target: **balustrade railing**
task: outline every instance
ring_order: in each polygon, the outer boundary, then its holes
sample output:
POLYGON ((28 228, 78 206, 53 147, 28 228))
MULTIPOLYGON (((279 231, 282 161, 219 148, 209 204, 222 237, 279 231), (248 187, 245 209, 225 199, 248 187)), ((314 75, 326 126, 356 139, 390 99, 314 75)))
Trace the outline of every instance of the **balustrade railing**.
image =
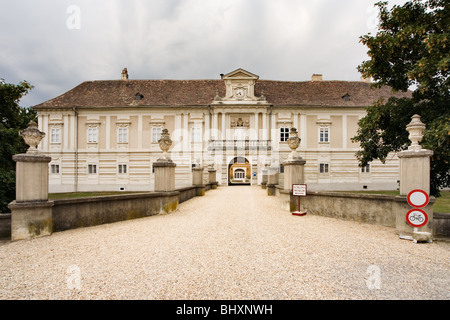
POLYGON ((271 140, 210 140, 208 146, 208 150, 214 151, 215 150, 228 150, 237 149, 242 150, 240 149, 251 150, 271 150, 271 140))

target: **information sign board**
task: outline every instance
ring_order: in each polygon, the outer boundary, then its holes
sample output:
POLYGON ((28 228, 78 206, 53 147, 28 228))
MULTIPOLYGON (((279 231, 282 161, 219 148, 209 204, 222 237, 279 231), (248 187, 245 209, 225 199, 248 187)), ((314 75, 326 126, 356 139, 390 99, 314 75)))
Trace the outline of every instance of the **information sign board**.
POLYGON ((296 196, 306 196, 307 192, 307 188, 306 184, 294 184, 292 185, 293 195, 296 196))

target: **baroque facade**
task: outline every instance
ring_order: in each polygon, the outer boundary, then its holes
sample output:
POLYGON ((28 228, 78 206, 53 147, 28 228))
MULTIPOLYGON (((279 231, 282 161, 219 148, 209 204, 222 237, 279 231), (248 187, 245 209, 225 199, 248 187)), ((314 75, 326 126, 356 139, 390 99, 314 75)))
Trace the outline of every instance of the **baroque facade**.
POLYGON ((278 167, 282 179, 283 165, 290 151, 287 142, 290 128, 297 128, 301 142, 297 152, 306 160, 305 179, 309 190, 331 190, 396 189, 399 172, 398 158, 393 154, 384 164, 375 161, 365 168, 360 168, 354 154, 360 147, 350 139, 357 133, 359 119, 365 115, 365 108, 381 98, 386 99, 394 95, 388 87, 374 89, 367 81, 323 81, 321 75, 313 75, 310 81, 286 81, 260 80, 259 76, 242 69, 223 74, 216 80, 130 80, 125 68, 120 80, 87 81, 59 96, 34 107, 38 113, 39 130, 48 133, 39 146, 40 151, 51 156, 49 188, 51 192, 94 191, 142 191, 153 190, 154 179, 152 165, 161 154, 158 142, 163 128, 167 128, 174 143, 170 151, 172 160, 176 163, 176 188, 190 185, 192 181, 192 167, 198 165, 213 167, 217 170, 217 178, 220 185, 246 184, 260 184, 263 170, 267 166, 278 167))

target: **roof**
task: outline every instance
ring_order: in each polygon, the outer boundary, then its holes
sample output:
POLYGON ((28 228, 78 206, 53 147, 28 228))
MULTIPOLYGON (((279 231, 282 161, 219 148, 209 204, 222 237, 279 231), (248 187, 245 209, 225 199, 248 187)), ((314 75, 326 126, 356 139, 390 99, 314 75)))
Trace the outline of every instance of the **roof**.
MULTIPOLYGON (((95 108, 140 106, 144 107, 169 106, 206 106, 211 104, 217 93, 221 96, 225 96, 225 84, 223 80, 99 80, 84 82, 63 94, 33 107, 37 109, 68 108, 77 107, 95 108), (138 93, 143 97, 139 100, 135 99, 138 93)), ((255 96, 259 97, 262 93, 267 99, 267 102, 275 106, 328 106, 332 107, 345 106, 367 106, 372 104, 380 98, 388 98, 392 96, 401 97, 411 97, 411 92, 394 94, 389 87, 383 87, 379 89, 373 88, 370 83, 345 81, 289 81, 257 80, 255 86, 255 96)))

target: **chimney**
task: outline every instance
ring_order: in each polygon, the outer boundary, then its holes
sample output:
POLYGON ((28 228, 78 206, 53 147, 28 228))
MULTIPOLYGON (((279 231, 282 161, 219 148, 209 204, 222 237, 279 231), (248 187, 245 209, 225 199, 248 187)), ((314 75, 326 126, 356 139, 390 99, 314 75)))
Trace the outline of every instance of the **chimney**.
POLYGON ((128 80, 128 75, 127 68, 125 68, 122 70, 121 79, 124 80, 128 80))
POLYGON ((322 74, 313 74, 311 78, 311 81, 315 82, 316 81, 322 81, 322 74))

